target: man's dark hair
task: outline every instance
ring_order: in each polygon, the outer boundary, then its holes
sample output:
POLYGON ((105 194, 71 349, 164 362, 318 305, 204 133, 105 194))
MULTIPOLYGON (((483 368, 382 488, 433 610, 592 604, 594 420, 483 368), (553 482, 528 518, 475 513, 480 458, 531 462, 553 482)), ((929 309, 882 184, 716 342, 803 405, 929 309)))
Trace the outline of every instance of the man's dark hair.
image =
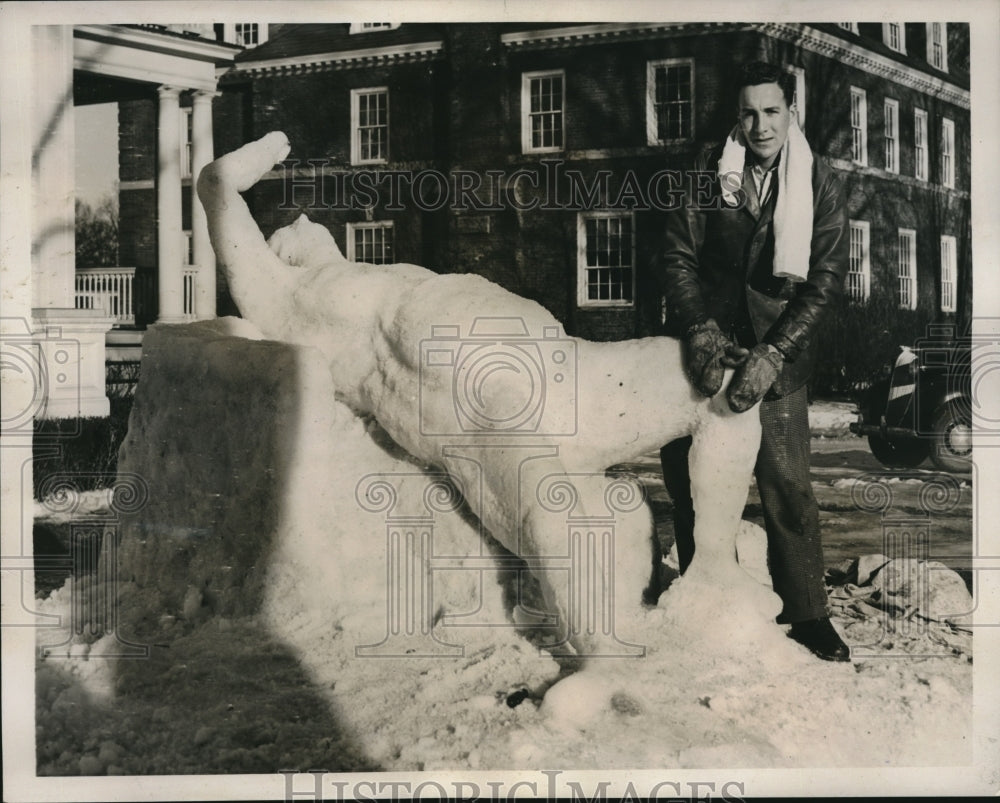
POLYGON ((761 61, 755 61, 743 65, 738 72, 735 88, 737 92, 745 86, 752 86, 775 82, 781 89, 788 106, 792 106, 795 91, 794 76, 777 65, 761 61))

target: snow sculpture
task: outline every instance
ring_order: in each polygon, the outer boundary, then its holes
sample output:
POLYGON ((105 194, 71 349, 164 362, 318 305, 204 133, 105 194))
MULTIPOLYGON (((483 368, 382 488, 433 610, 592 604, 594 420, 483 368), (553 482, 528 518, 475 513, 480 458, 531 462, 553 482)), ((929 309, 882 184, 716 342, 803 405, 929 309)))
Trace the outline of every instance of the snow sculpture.
MULTIPOLYGON (((240 195, 290 152, 286 135, 275 131, 206 166, 197 187, 207 213, 211 240, 240 312, 269 338, 318 348, 327 360, 338 397, 359 412, 369 413, 411 455, 448 471, 485 527, 507 548, 527 559, 539 580, 548 605, 564 625, 570 649, 591 665, 596 656, 641 654, 642 593, 653 555, 651 518, 634 487, 604 476, 607 467, 651 452, 674 437, 693 435, 690 461, 697 553, 680 584, 689 589, 725 590, 715 608, 720 622, 751 607, 756 621, 772 624, 781 603, 737 565, 734 542, 760 439, 759 415, 731 413, 722 392, 708 400, 693 390, 683 374, 680 343, 666 337, 600 344, 570 337, 546 309, 473 274, 439 274, 411 264, 369 265, 346 261, 328 230, 302 216, 266 241, 240 195)), ((579 673, 551 689, 545 704, 564 712, 574 708, 575 689, 592 687, 591 675, 579 673)))

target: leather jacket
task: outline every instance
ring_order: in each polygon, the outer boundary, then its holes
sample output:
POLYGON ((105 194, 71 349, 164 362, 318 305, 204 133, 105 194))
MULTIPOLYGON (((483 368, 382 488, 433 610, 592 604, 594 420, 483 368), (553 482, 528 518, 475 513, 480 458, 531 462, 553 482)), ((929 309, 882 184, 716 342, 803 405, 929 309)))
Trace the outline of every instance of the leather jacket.
POLYGON ((849 235, 846 203, 840 181, 822 159, 814 156, 812 178, 814 207, 810 262, 805 282, 772 276, 774 247, 773 220, 778 176, 774 175, 768 200, 761 209, 749 167, 745 168, 737 206, 731 209, 722 202, 717 172, 722 146, 702 154, 695 162, 695 180, 688 181, 684 207, 668 213, 658 271, 666 301, 666 334, 682 337, 690 327, 713 317, 725 333, 747 348, 763 340, 782 350, 786 360, 775 384, 765 398, 778 398, 799 389, 811 375, 816 359, 816 332, 824 313, 841 292, 849 261, 849 235))

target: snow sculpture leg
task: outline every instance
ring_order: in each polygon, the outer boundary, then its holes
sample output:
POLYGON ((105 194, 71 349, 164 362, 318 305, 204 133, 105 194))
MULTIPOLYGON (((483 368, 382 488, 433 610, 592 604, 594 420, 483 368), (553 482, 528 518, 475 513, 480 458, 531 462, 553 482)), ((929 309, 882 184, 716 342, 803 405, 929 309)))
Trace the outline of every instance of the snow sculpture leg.
MULTIPOLYGON (((598 344, 570 338, 547 310, 474 274, 438 274, 414 265, 357 265, 344 259, 327 231, 303 217, 265 241, 239 194, 289 153, 285 135, 274 132, 208 165, 199 177, 199 193, 207 212, 212 242, 241 312, 269 338, 317 347, 327 358, 338 397, 358 411, 373 414, 393 439, 417 459, 445 468, 462 486, 471 509, 500 542, 529 561, 578 655, 590 657, 637 652, 627 645, 641 642, 641 591, 648 577, 652 528, 647 508, 609 510, 609 501, 624 488, 603 474, 607 467, 651 452, 675 437, 693 434, 691 475, 697 515, 697 552, 686 587, 726 589, 733 608, 761 590, 735 563, 735 536, 760 437, 757 411, 736 415, 727 410, 723 393, 708 401, 693 391, 683 374, 679 342, 665 338, 598 344), (483 343, 470 336, 480 320, 520 321, 527 339, 520 355, 538 354, 540 376, 547 382, 545 359, 560 351, 559 376, 575 376, 575 385, 552 386, 544 402, 544 426, 511 439, 500 425, 471 433, 456 425, 458 390, 465 378, 457 358, 433 370, 424 345, 459 354, 463 345, 483 343), (445 341, 433 341, 440 328, 452 332, 445 341), (536 459, 521 459, 534 448, 536 459)), ((488 421, 501 422, 522 393, 518 371, 495 371, 478 397, 488 421)), ((774 614, 759 613, 772 601, 760 599, 753 606, 762 622, 774 614)), ((589 673, 575 683, 590 683, 589 673)))
POLYGON ((692 499, 695 511, 694 556, 679 584, 689 594, 708 594, 713 598, 718 618, 713 623, 713 637, 752 638, 756 623, 766 623, 770 631, 779 632, 771 626, 781 609, 781 601, 769 587, 764 587, 739 566, 736 559, 736 531, 742 512, 760 441, 761 428, 757 410, 739 414, 730 412, 723 392, 710 400, 714 415, 704 417, 694 434, 689 459, 692 499), (755 426, 747 428, 745 420, 748 416, 755 426))

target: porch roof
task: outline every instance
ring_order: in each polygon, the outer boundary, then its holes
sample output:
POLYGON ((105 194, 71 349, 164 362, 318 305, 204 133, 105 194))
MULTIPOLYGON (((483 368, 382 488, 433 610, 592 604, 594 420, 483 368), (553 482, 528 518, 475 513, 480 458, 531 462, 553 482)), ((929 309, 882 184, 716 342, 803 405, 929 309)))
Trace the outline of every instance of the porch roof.
POLYGON ((214 90, 216 86, 216 67, 231 63, 242 48, 193 36, 180 36, 164 31, 118 25, 83 25, 74 27, 73 57, 75 70, 134 81, 193 89, 214 90))

